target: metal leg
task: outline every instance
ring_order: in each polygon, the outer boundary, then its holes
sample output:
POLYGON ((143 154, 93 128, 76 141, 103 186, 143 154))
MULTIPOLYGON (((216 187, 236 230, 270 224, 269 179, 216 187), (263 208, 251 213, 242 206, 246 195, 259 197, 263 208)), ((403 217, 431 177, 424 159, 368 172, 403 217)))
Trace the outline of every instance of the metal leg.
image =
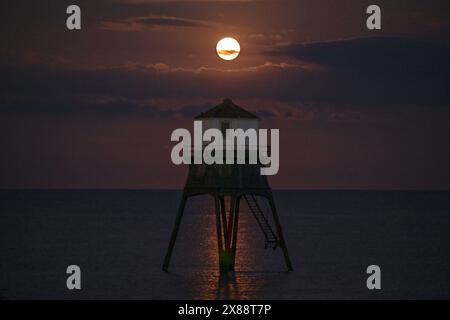
POLYGON ((289 256, 287 247, 284 238, 281 226, 273 198, 272 194, 271 194, 266 198, 270 201, 269 202, 273 216, 273 217, 276 227, 281 249, 282 249, 284 255, 285 261, 288 271, 292 271, 293 270, 291 262, 289 256))
POLYGON ((224 239, 224 250, 226 251, 228 247, 228 230, 227 217, 225 203, 225 198, 224 196, 220 196, 219 198, 220 202, 220 206, 222 225, 222 231, 224 239))
POLYGON ((231 245, 231 255, 230 270, 234 271, 235 269, 235 262, 237 243, 238 228, 239 212, 239 206, 241 197, 234 197, 234 201, 232 201, 234 204, 233 212, 234 210, 233 219, 233 227, 232 232, 233 232, 232 236, 231 245))
POLYGON ((235 202, 235 198, 234 196, 230 196, 230 204, 228 220, 227 235, 227 241, 226 246, 229 250, 231 248, 232 242, 233 226, 234 220, 235 202))
POLYGON ((162 270, 168 273, 168 269, 172 253, 176 240, 179 228, 182 218, 184 211, 185 206, 188 198, 184 192, 179 206, 179 207, 175 223, 170 240, 169 244, 163 264, 162 270))
POLYGON ((227 264, 225 260, 225 254, 223 244, 222 226, 221 225, 222 221, 221 220, 221 206, 220 201, 221 203, 219 196, 215 195, 217 196, 214 196, 215 202, 216 221, 217 239, 218 250, 219 262, 219 268, 221 273, 224 273, 228 271, 227 264))

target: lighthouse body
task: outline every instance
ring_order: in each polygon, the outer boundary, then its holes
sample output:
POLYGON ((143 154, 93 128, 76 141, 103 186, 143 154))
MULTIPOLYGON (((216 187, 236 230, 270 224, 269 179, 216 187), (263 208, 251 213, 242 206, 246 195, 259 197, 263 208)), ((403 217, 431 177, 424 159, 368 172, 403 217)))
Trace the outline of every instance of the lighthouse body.
MULTIPOLYGON (((257 116, 234 104, 231 99, 224 99, 221 104, 199 115, 195 119, 195 121, 202 121, 202 130, 205 131, 209 129, 217 129, 221 131, 224 139, 224 148, 247 149, 251 147, 257 148, 257 145, 249 145, 248 141, 243 142, 235 141, 230 142, 231 139, 226 140, 228 136, 226 131, 230 129, 235 130, 241 129, 246 132, 250 129, 254 130, 258 132, 260 119, 257 116)), ((203 146, 206 146, 210 142, 203 141, 203 146)))
MULTIPOLYGON (((242 141, 231 139, 228 129, 236 130, 240 129, 247 133, 250 128, 253 132, 257 136, 260 123, 260 119, 255 115, 234 104, 231 99, 224 99, 223 103, 201 114, 195 118, 195 121, 202 121, 202 131, 210 129, 219 129, 222 133, 223 139, 223 155, 224 159, 223 164, 212 164, 214 165, 192 163, 189 169, 189 173, 185 189, 192 194, 201 194, 205 193, 213 195, 218 193, 223 194, 244 194, 250 192, 255 193, 264 192, 269 188, 267 177, 260 174, 261 165, 259 163, 253 164, 249 163, 249 149, 258 150, 257 140, 251 144, 248 138, 242 141), (234 157, 233 164, 226 164, 225 158, 227 150, 233 150, 234 157), (238 150, 244 150, 245 152, 239 154, 238 150)), ((202 141, 203 148, 211 143, 207 141, 202 141)), ((193 152, 201 152, 204 150, 196 150, 193 152)))
MULTIPOLYGON (((217 241, 219 260, 219 267, 221 274, 235 270, 235 262, 240 204, 243 198, 247 204, 247 208, 254 217, 265 239, 265 247, 275 248, 280 247, 284 254, 287 270, 292 270, 292 268, 272 194, 266 175, 261 174, 261 164, 258 160, 253 163, 245 162, 241 163, 237 161, 230 163, 224 162, 220 164, 190 163, 189 172, 176 219, 163 265, 163 270, 167 272, 187 199, 193 196, 208 195, 213 196, 216 216, 217 241), (267 201, 270 213, 265 213, 260 203, 262 200, 267 201), (272 223, 266 215, 272 213, 272 223), (230 201, 225 201, 226 197, 230 201)), ((224 138, 223 149, 230 148, 230 140, 225 140, 229 129, 258 132, 259 126, 259 118, 251 113, 234 104, 230 99, 224 99, 223 103, 197 116, 194 121, 202 121, 202 130, 217 129, 221 131, 224 138)), ((233 152, 235 160, 243 156, 237 151, 244 150, 243 157, 247 158, 252 149, 258 150, 257 142, 252 146, 247 139, 238 143, 234 140, 233 152)), ((210 142, 203 142, 201 147, 193 152, 202 152, 210 142)))

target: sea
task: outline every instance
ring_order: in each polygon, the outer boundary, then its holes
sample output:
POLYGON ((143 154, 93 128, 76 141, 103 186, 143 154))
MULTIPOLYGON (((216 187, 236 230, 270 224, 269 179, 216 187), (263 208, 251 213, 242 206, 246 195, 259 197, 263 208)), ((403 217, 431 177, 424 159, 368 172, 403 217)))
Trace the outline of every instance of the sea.
MULTIPOLYGON (((265 248, 263 235, 255 219, 245 203, 241 203, 235 272, 224 275, 219 274, 214 205, 213 197, 200 196, 189 199, 182 221, 168 273, 162 271, 162 265, 175 219, 182 192, 174 190, 0 190, 0 299, 291 299, 450 299, 450 191, 394 191, 274 191, 275 200, 294 271, 287 272, 281 249, 265 248), (81 290, 69 290, 66 285, 69 265, 80 266, 81 290), (369 290, 367 286, 367 268, 373 265, 380 267, 380 289, 369 290)), ((267 204, 261 201, 261 207, 268 209, 267 204)))

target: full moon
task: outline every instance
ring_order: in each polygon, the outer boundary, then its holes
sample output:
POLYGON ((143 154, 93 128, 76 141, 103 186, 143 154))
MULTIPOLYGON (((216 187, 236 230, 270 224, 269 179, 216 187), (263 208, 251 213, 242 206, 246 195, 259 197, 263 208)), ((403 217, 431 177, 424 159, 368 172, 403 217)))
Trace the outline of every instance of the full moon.
POLYGON ((233 38, 229 37, 227 37, 222 39, 217 43, 216 48, 217 53, 219 57, 225 60, 231 60, 236 59, 240 52, 240 46, 238 42, 238 41, 233 38))

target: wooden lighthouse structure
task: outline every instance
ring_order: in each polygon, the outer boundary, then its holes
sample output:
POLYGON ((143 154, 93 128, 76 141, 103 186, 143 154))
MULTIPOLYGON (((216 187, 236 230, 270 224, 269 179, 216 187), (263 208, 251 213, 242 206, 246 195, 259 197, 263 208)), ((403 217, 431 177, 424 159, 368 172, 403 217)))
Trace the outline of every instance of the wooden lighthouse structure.
MULTIPOLYGON (((260 230, 264 234, 266 248, 282 248, 287 270, 291 271, 292 267, 271 189, 268 183, 267 176, 260 174, 261 164, 238 164, 232 164, 190 164, 188 178, 182 196, 163 266, 163 271, 168 271, 170 261, 183 215, 186 203, 190 197, 201 195, 209 195, 214 198, 219 262, 220 273, 224 273, 234 270, 238 234, 240 200, 245 200, 249 209, 254 217, 260 230), (258 199, 265 199, 269 204, 272 219, 266 216, 258 199), (226 197, 229 197, 229 213, 226 212, 226 197)), ((214 128, 221 130, 225 136, 226 129, 241 129, 246 130, 250 128, 258 130, 260 121, 258 117, 234 104, 231 99, 224 99, 222 103, 196 117, 195 120, 200 121, 205 129, 214 128)), ((239 146, 247 149, 251 146, 245 145, 239 146)), ((224 143, 224 149, 228 147, 224 143)))

